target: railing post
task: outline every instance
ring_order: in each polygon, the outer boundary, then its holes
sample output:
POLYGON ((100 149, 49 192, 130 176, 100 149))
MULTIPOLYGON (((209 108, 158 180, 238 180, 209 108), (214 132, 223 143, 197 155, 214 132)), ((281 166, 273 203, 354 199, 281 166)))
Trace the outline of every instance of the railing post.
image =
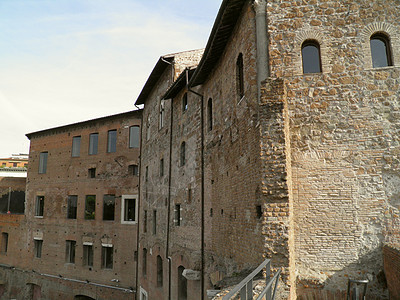
POLYGON ((251 279, 247 284, 247 298, 245 299, 249 300, 253 299, 253 280, 251 279))
POLYGON ((246 285, 242 287, 240 291, 240 299, 243 300, 247 300, 246 295, 246 290, 247 286, 246 285))
MULTIPOLYGON (((272 281, 271 274, 271 261, 269 260, 265 267, 266 269, 265 273, 266 279, 266 285, 268 284, 271 279, 272 281)), ((271 300, 272 298, 272 285, 271 287, 267 292, 265 296, 266 296, 266 300, 271 300)))

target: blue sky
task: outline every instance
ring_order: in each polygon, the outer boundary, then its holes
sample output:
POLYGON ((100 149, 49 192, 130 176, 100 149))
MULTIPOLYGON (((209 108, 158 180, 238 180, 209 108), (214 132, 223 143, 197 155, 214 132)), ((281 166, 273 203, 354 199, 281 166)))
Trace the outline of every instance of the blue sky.
POLYGON ((222 0, 31 0, 0 0, 0 105, 2 113, 0 131, 0 157, 5 157, 15 153, 28 153, 30 143, 24 135, 27 133, 130 110, 160 55, 205 47, 211 29, 222 0))

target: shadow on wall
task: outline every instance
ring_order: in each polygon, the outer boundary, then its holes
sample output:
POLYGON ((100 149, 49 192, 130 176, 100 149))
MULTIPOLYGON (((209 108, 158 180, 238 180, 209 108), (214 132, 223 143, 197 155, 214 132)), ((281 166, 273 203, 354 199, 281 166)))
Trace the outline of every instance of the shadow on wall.
POLYGON ((328 270, 320 273, 325 275, 326 279, 322 281, 316 278, 315 279, 309 278, 305 279, 297 278, 297 299, 304 300, 318 300, 322 299, 327 300, 342 300, 346 299, 347 293, 348 280, 351 279, 362 280, 367 279, 369 282, 367 286, 366 299, 373 300, 385 300, 389 298, 385 273, 383 267, 383 256, 382 247, 381 247, 369 252, 357 261, 349 264, 340 271, 333 272, 328 270), (377 266, 377 265, 381 266, 379 270, 370 268, 370 266, 377 266))

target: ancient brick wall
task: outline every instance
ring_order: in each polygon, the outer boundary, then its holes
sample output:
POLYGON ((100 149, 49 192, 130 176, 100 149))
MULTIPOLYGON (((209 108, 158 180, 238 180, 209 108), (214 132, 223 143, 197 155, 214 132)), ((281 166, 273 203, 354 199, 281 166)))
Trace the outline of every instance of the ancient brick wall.
POLYGON ((396 247, 392 245, 386 245, 383 247, 383 251, 384 269, 389 291, 390 299, 400 299, 400 286, 399 284, 400 280, 400 251, 398 246, 396 247))

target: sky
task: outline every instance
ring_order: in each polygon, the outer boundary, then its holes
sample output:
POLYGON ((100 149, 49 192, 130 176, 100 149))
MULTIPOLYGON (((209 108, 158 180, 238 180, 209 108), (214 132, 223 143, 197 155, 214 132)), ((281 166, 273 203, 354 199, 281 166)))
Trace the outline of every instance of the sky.
POLYGON ((41 130, 133 110, 135 101, 159 57, 166 54, 201 48, 205 47, 220 5, 223 0, 0 0, 0 157, 8 157, 14 154, 29 152, 29 141, 24 134, 41 130))

